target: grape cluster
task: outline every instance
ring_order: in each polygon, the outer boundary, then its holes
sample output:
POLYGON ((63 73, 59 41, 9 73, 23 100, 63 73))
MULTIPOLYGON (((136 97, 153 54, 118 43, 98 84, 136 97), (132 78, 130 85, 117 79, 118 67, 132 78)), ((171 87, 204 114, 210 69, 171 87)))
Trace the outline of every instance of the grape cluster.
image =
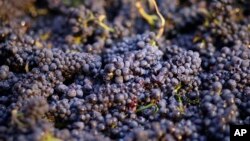
POLYGON ((151 140, 187 141, 230 140, 230 124, 250 124, 250 13, 249 8, 250 4, 248 0, 218 0, 214 1, 200 0, 150 0, 146 1, 134 0, 42 0, 26 0, 19 2, 12 0, 0 0, 0 140, 13 141, 25 141, 29 140, 40 141, 77 141, 85 140, 89 141, 118 140, 130 141, 151 140))

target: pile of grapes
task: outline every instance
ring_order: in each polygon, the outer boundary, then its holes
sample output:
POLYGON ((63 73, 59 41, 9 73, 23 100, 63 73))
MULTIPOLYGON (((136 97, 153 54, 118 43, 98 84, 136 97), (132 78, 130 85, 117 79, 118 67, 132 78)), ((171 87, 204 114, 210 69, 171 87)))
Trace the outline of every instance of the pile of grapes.
POLYGON ((250 124, 250 0, 245 0, 0 0, 0 141, 104 141, 108 140, 131 141, 154 141, 159 140, 166 141, 213 141, 222 140, 229 141, 230 125, 250 124))

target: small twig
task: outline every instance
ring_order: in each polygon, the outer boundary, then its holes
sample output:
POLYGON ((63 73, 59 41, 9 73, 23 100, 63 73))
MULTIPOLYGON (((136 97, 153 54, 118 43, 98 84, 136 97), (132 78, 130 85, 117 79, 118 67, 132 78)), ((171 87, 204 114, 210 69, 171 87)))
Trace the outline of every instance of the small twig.
POLYGON ((154 6, 155 5, 151 2, 153 1, 149 1, 149 9, 152 10, 153 10, 154 6))
POLYGON ((104 21, 106 18, 106 16, 104 15, 100 15, 98 18, 98 23, 101 27, 110 32, 114 32, 114 29, 105 24, 104 21))
POLYGON ((55 136, 48 132, 45 132, 41 137, 40 141, 61 141, 61 139, 55 137, 55 136))
POLYGON ((181 94, 180 96, 179 92, 182 87, 182 83, 178 84, 180 85, 177 85, 174 91, 175 95, 177 98, 177 100, 180 105, 178 106, 178 110, 182 113, 184 113, 185 109, 184 110, 184 105, 183 104, 181 94))
POLYGON ((141 3, 141 0, 137 0, 135 4, 135 5, 138 10, 140 14, 150 25, 154 25, 156 20, 158 19, 156 15, 150 15, 147 13, 146 12, 143 7, 141 3))
POLYGON ((93 21, 95 18, 92 12, 90 12, 89 14, 88 12, 87 18, 83 20, 82 18, 78 18, 79 23, 80 22, 83 22, 84 29, 85 28, 89 27, 88 26, 88 22, 93 21))
POLYGON ((150 42, 150 46, 151 45, 154 47, 156 47, 156 41, 155 40, 151 40, 150 42))
POLYGON ((182 87, 182 83, 181 83, 177 85, 174 90, 174 91, 177 95, 179 91, 182 87))
POLYGON ((140 112, 151 107, 155 105, 156 104, 151 103, 145 106, 141 106, 138 110, 137 108, 136 112, 140 112))
POLYGON ((139 112, 143 111, 149 108, 156 106, 155 112, 154 113, 158 112, 159 109, 157 105, 155 105, 157 104, 153 102, 147 105, 143 106, 141 106, 138 110, 137 108, 136 113, 139 112))
POLYGON ((200 99, 191 100, 188 98, 185 100, 190 104, 199 104, 200 103, 200 99))
POLYGON ((21 127, 22 127, 26 126, 18 119, 22 116, 24 116, 19 112, 17 112, 19 111, 15 109, 11 111, 11 118, 12 122, 11 120, 12 124, 16 124, 21 127))
POLYGON ((157 37, 158 38, 159 38, 163 35, 166 22, 164 18, 160 12, 157 4, 155 0, 150 0, 154 6, 156 10, 157 15, 160 17, 161 22, 161 26, 158 32, 157 37))
MULTIPOLYGON (((88 27, 88 23, 92 21, 94 21, 101 27, 106 30, 110 32, 114 32, 114 29, 110 27, 106 24, 105 25, 104 21, 106 18, 106 16, 104 15, 100 15, 100 16, 96 18, 92 12, 90 12, 87 19, 84 20, 83 24, 86 29, 88 27)), ((77 19, 80 21, 82 21, 82 19, 77 19)))
POLYGON ((28 72, 29 72, 29 62, 27 61, 25 65, 25 71, 28 72))

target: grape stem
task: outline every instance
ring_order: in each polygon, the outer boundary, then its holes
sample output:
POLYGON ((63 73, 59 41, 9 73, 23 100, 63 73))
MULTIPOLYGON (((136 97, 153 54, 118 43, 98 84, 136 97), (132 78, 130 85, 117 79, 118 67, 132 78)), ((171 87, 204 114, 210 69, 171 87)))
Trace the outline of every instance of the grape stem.
POLYGON ((156 106, 155 114, 159 109, 158 106, 153 102, 151 103, 147 104, 149 105, 141 106, 138 110, 137 108, 136 113, 140 112, 149 108, 156 106))
MULTIPOLYGON (((153 15, 149 15, 144 9, 141 3, 141 0, 137 0, 135 4, 135 5, 138 10, 140 14, 150 25, 154 25, 156 20, 158 19, 157 16, 153 15)), ((150 7, 154 6, 153 7, 155 8, 156 12, 156 13, 160 19, 161 21, 161 25, 158 31, 156 38, 160 38, 163 35, 166 22, 163 16, 159 10, 158 6, 155 0, 149 0, 150 7)))
POLYGON ((153 5, 154 5, 156 12, 159 17, 161 21, 161 27, 159 29, 158 33, 156 37, 159 38, 163 35, 164 31, 164 29, 166 22, 163 16, 159 10, 158 6, 155 0, 150 0, 153 5))
POLYGON ((107 25, 107 24, 104 23, 104 21, 106 18, 106 16, 104 15, 100 15, 100 16, 96 18, 92 12, 90 12, 89 16, 86 20, 85 18, 84 25, 84 27, 87 27, 88 26, 88 22, 93 21, 94 21, 101 27, 105 30, 110 32, 114 32, 115 30, 107 25))
POLYGON ((151 15, 147 13, 144 9, 142 5, 141 0, 137 0, 135 5, 139 12, 142 17, 152 26, 154 25, 156 20, 158 19, 156 15, 151 15))
POLYGON ((104 21, 106 18, 106 16, 104 15, 100 15, 98 18, 98 22, 99 26, 100 26, 106 30, 110 32, 114 32, 114 29, 105 24, 104 21))

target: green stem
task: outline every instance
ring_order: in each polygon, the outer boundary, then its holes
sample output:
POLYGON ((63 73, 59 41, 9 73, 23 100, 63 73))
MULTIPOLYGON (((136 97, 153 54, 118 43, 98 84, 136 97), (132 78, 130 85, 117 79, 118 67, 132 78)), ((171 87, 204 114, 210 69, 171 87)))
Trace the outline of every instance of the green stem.
POLYGON ((156 105, 153 103, 151 103, 145 106, 141 106, 138 110, 137 108, 136 113, 139 112, 143 111, 144 110, 152 107, 156 105))

